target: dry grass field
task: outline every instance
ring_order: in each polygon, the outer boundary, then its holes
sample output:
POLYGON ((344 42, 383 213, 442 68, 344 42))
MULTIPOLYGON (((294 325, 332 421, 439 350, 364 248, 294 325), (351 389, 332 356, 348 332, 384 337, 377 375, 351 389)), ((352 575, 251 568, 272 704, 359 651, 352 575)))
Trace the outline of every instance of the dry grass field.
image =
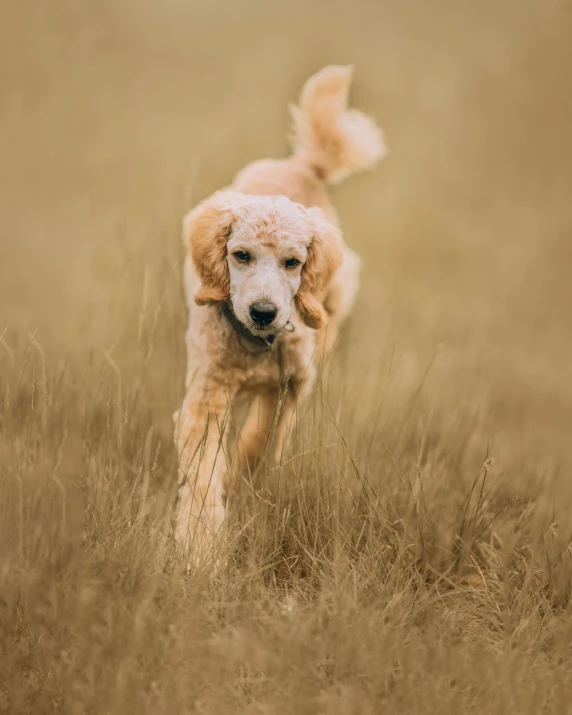
POLYGON ((187 2, 180 0, 12 0, 0 11, 0 713, 213 714, 339 715, 449 713, 507 714, 572 713, 572 43, 572 7, 567 0, 414 0, 187 2), (180 217, 194 202, 223 185, 250 159, 287 153, 288 106, 310 73, 327 63, 355 64, 354 104, 376 117, 385 129, 391 154, 374 172, 354 177, 332 191, 349 244, 365 258, 359 303, 280 466, 265 465, 243 484, 230 512, 236 535, 229 564, 216 580, 186 570, 169 534, 177 479, 171 416, 183 395, 185 313, 181 285, 180 217))

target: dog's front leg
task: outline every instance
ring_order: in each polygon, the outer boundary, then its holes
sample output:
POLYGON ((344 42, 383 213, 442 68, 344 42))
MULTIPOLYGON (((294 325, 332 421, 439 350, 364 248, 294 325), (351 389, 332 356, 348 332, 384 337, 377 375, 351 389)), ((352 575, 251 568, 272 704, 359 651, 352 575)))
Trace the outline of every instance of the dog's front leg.
POLYGON ((179 482, 178 505, 175 532, 176 539, 183 549, 190 551, 190 564, 215 564, 219 563, 224 544, 223 527, 225 516, 225 495, 227 476, 227 469, 224 447, 231 404, 236 392, 220 384, 194 379, 176 419, 176 441, 179 457, 179 482))
POLYGON ((238 455, 240 467, 244 469, 254 470, 264 455, 268 440, 272 432, 272 426, 279 417, 279 387, 266 389, 257 395, 250 406, 246 419, 241 431, 238 448, 238 455))
POLYGON ((238 449, 239 465, 244 469, 254 470, 269 446, 272 450, 269 456, 274 456, 276 462, 280 463, 285 436, 295 417, 297 406, 303 408, 311 395, 316 379, 316 368, 311 364, 306 367, 302 377, 297 380, 291 379, 288 384, 281 389, 277 386, 268 388, 256 397, 251 405, 241 432, 238 449))
POLYGON ((292 380, 286 391, 282 394, 279 403, 275 423, 274 446, 274 456, 277 463, 281 462, 282 458, 286 433, 295 425, 298 410, 304 410, 309 400, 315 385, 317 374, 315 366, 311 364, 307 366, 304 376, 297 380, 292 380))

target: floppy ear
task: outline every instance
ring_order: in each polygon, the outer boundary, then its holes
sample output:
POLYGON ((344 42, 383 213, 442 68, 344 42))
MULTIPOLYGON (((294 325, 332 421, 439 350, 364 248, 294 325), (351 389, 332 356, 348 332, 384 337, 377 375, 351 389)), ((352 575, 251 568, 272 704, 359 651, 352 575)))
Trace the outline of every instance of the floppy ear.
POLYGON ((314 228, 313 237, 309 247, 307 259, 302 270, 300 287, 294 299, 297 310, 306 325, 315 329, 321 328, 327 323, 328 317, 322 303, 325 297, 327 286, 342 262, 343 256, 343 241, 341 231, 332 223, 326 219, 320 208, 312 208, 307 210, 313 220, 314 228))
POLYGON ((193 297, 198 306, 226 300, 230 297, 230 279, 226 256, 226 247, 234 218, 233 207, 235 203, 231 192, 218 192, 200 204, 185 217, 183 224, 183 234, 195 268, 200 279, 200 284, 193 297))

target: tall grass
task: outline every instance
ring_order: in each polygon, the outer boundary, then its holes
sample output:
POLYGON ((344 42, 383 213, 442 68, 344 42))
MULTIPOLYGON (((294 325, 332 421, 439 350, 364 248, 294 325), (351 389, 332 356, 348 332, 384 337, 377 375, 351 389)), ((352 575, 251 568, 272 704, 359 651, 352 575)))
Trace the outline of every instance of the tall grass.
MULTIPOLYGON (((178 318, 159 319, 171 273, 160 275, 156 307, 147 295, 138 309, 138 329, 125 347, 126 366, 111 351, 64 361, 41 346, 37 333, 20 342, 8 332, 3 335, 1 425, 2 429, 1 526, 1 704, 4 712, 332 712, 464 712, 476 708, 496 712, 567 712, 570 685, 571 579, 570 533, 559 527, 559 504, 547 509, 541 497, 551 475, 543 465, 509 458, 501 474, 489 443, 491 428, 485 410, 473 411, 451 401, 439 380, 430 385, 431 363, 419 383, 405 388, 382 358, 379 372, 371 374, 366 388, 380 398, 374 407, 351 393, 352 344, 360 337, 359 319, 346 331, 333 361, 324 368, 314 402, 299 418, 279 466, 265 462, 255 475, 240 475, 229 502, 230 561, 214 581, 199 571, 188 572, 171 539, 171 522, 176 486, 176 461, 167 404, 155 405, 158 373, 162 387, 175 401, 180 376, 161 372, 164 344, 178 318)), ((149 292, 148 272, 142 283, 149 292)))

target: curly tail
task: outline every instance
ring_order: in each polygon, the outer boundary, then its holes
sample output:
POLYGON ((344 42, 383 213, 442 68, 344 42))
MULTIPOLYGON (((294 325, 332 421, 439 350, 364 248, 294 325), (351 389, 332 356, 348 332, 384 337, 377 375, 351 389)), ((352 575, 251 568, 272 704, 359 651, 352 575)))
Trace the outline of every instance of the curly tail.
POLYGON ((291 107, 294 126, 292 142, 295 155, 305 158, 323 180, 332 183, 337 183, 351 173, 371 167, 387 153, 382 132, 373 120, 357 110, 346 108, 353 71, 353 67, 332 65, 324 68, 307 80, 302 90, 298 106, 291 107))

